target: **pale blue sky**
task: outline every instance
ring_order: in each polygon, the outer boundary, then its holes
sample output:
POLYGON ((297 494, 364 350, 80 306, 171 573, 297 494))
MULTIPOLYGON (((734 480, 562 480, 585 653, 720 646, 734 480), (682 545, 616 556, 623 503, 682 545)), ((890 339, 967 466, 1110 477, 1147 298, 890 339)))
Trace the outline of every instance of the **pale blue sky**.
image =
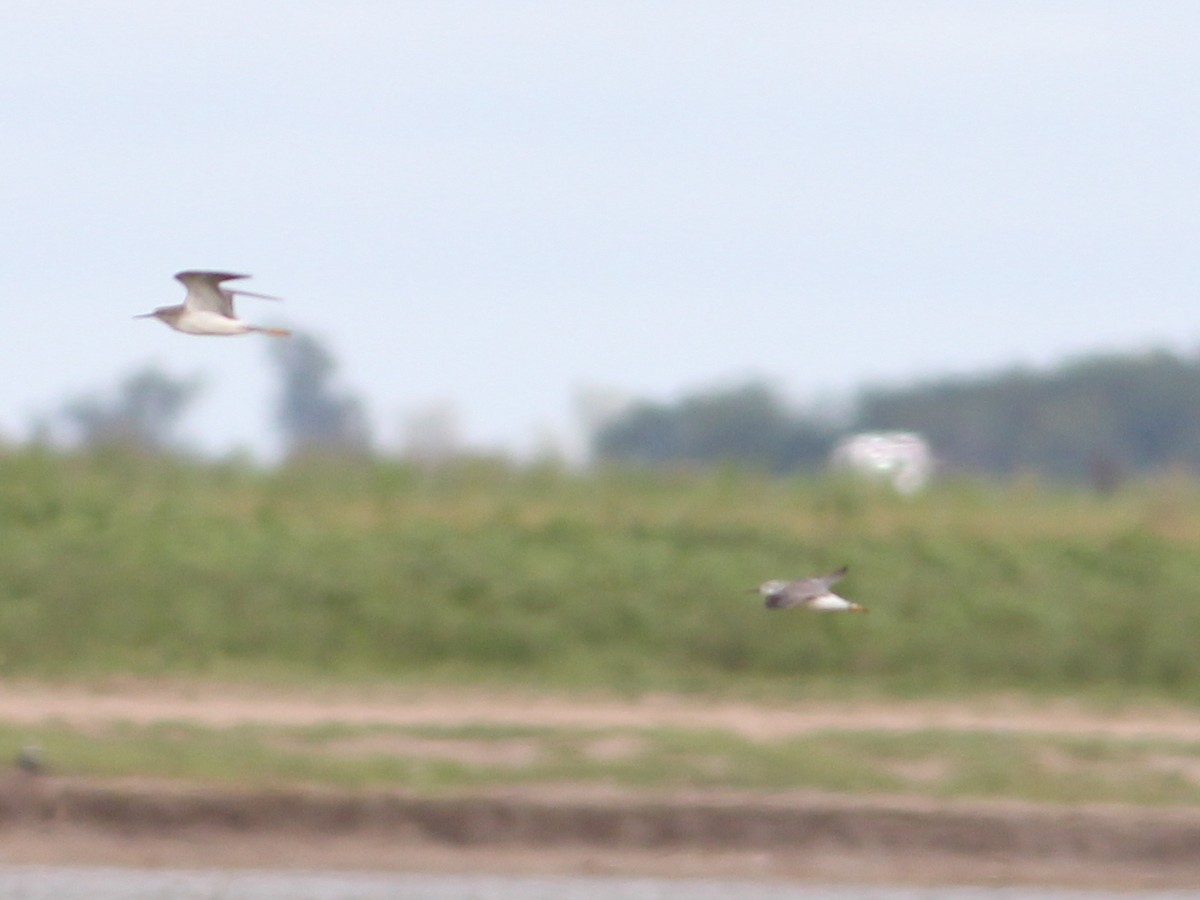
POLYGON ((201 374, 208 388, 184 428, 198 446, 271 448, 274 383, 263 338, 193 339, 130 316, 182 298, 175 270, 210 267, 254 274, 248 288, 287 297, 285 305, 243 300, 246 319, 314 331, 340 359, 342 383, 364 397, 383 444, 395 439, 402 416, 446 400, 457 407, 464 437, 476 445, 528 448, 545 429, 567 434, 576 390, 599 387, 662 400, 715 384, 762 377, 799 402, 847 395, 860 386, 1023 363, 1041 365, 1091 350, 1200 347, 1200 4, 1192 2, 852 2, 336 2, 7 0, 0 8, 0 247, 6 320, 0 364, 0 432, 19 437, 33 416, 154 362, 176 375, 201 374))

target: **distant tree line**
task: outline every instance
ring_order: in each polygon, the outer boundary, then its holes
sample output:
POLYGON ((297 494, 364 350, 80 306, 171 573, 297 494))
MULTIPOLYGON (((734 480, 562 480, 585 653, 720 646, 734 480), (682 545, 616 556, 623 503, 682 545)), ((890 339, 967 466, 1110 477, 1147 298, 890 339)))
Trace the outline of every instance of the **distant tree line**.
POLYGON ((653 465, 740 462, 779 472, 822 467, 834 442, 848 432, 910 429, 926 436, 944 468, 1006 476, 1028 471, 1054 479, 1098 482, 1177 465, 1200 471, 1200 360, 1157 351, 1139 355, 1098 355, 1043 371, 1020 369, 969 377, 949 378, 906 387, 867 389, 858 396, 847 419, 836 423, 821 414, 792 410, 766 386, 754 384, 696 394, 671 403, 638 402, 596 429, 592 441, 593 456, 601 461, 653 465))
POLYGON ((776 472, 816 467, 825 460, 836 436, 833 426, 819 418, 795 413, 766 385, 750 384, 688 396, 675 403, 639 402, 616 417, 600 425, 592 437, 593 456, 602 461, 644 465, 741 463, 776 472))
POLYGON ((859 400, 857 428, 909 428, 924 433, 945 463, 963 469, 1008 474, 1029 471, 1060 479, 1098 479, 1109 473, 1145 472, 1177 465, 1200 470, 1200 360, 1158 351, 1150 354, 1093 356, 1043 372, 1014 370, 984 377, 944 380, 902 390, 866 391, 859 400))
MULTIPOLYGON (((122 380, 111 395, 93 393, 67 401, 59 410, 34 422, 35 440, 62 441, 91 449, 115 448, 147 453, 164 453, 180 449, 175 433, 179 420, 199 394, 200 382, 194 378, 180 379, 150 366, 122 380)), ((340 456, 362 456, 370 453, 371 438, 366 416, 358 398, 332 388, 331 381, 337 367, 330 352, 313 336, 297 332, 292 338, 269 345, 281 384, 276 415, 286 457, 340 456)))
MULTIPOLYGON (((1008 476, 1029 471, 1052 479, 1114 484, 1124 476, 1178 466, 1200 472, 1200 358, 1157 352, 1137 355, 1097 355, 1042 371, 1018 369, 893 388, 870 388, 859 393, 847 414, 837 419, 818 411, 796 409, 765 384, 754 383, 698 392, 672 402, 636 402, 592 425, 590 439, 591 458, 600 462, 650 466, 703 466, 733 463, 778 473, 817 470, 825 466, 834 443, 847 434, 865 431, 915 431, 926 437, 943 469, 1008 476)), ((287 458, 370 455, 372 445, 366 417, 359 399, 332 386, 335 359, 316 338, 300 334, 269 346, 280 381, 276 419, 287 458)), ((151 367, 127 377, 112 394, 91 394, 66 402, 54 415, 37 420, 35 432, 43 440, 64 439, 84 447, 117 446, 151 453, 177 450, 176 426, 201 389, 197 379, 177 379, 151 367)), ((453 424, 444 412, 416 425, 409 454, 428 461, 451 455, 453 424)))

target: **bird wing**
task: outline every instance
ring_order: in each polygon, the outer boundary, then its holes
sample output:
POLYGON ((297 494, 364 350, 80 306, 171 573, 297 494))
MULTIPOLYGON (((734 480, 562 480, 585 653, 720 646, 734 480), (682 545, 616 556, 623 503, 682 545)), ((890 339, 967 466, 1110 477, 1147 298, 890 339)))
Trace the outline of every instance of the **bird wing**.
POLYGON ((805 604, 815 598, 824 595, 828 589, 822 580, 814 578, 790 583, 787 587, 772 599, 778 598, 777 606, 787 607, 805 604))
POLYGON ((239 274, 201 271, 184 271, 176 274, 176 278, 187 287, 187 294, 184 303, 191 310, 213 312, 229 318, 234 318, 233 303, 233 292, 223 290, 219 285, 225 281, 250 277, 239 274))
POLYGON ((821 583, 827 588, 842 578, 848 570, 848 566, 843 566, 838 569, 826 575, 814 580, 821 583))
POLYGON ((230 290, 222 289, 224 293, 232 295, 244 296, 275 301, 280 301, 284 298, 280 297, 242 290, 230 290))
POLYGON ((789 606, 802 604, 827 594, 831 585, 840 579, 847 572, 847 567, 844 566, 826 575, 797 581, 791 582, 782 593, 785 605, 789 606))

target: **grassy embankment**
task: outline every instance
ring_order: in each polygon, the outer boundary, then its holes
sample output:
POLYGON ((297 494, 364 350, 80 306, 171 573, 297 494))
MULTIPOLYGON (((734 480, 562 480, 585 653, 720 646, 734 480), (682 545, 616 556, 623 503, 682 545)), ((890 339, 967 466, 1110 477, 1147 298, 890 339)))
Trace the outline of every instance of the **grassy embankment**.
POLYGON ((909 500, 852 488, 736 473, 673 477, 623 473, 574 476, 543 469, 518 473, 479 463, 428 475, 399 465, 294 469, 270 473, 123 458, 91 459, 13 452, 0 457, 0 675, 72 679, 117 673, 233 679, 465 680, 571 689, 769 691, 786 697, 852 683, 872 692, 1116 691, 1200 701, 1200 484, 1183 480, 1150 484, 1107 498, 1020 485, 953 484, 909 500), (764 579, 814 573, 849 563, 843 591, 871 608, 870 616, 769 615, 745 589, 764 579))
MULTIPOLYGON (((478 461, 429 473, 396 464, 292 467, 274 473, 124 457, 85 458, 21 451, 0 455, 0 677, 81 681, 125 675, 302 685, 317 682, 460 685, 627 694, 679 690, 778 701, 818 696, 963 696, 1001 692, 1195 704, 1200 695, 1200 484, 1179 477, 1140 485, 1107 497, 1022 484, 951 483, 909 500, 848 485, 772 479, 744 472, 662 475, 611 472, 577 477, 548 468, 516 472, 478 461), (871 607, 869 616, 769 615, 745 589, 767 578, 811 574, 848 563, 844 592, 871 607)), ((243 775, 261 764, 274 773, 337 783, 362 779, 421 786, 537 777, 756 787, 796 783, 796 771, 839 789, 911 789, 924 783, 933 792, 1194 800, 1185 765, 1162 765, 1162 758, 1196 759, 1200 747, 1059 739, 1034 747, 1015 737, 943 734, 934 753, 929 735, 823 735, 762 745, 712 733, 560 734, 545 728, 517 736, 536 748, 520 768, 457 762, 438 752, 382 753, 368 766, 359 755, 300 754, 332 737, 304 731, 242 729, 175 742, 209 748, 208 759, 224 759, 231 741, 243 775), (1140 767, 1148 774, 1115 792, 1094 787, 1095 773, 1140 767), (614 756, 586 750, 607 739, 627 748, 614 756)), ((136 729, 75 742, 61 728, 23 732, 55 746, 70 770, 103 774, 155 770, 140 757, 157 752, 172 775, 189 757, 160 734, 136 729)), ((432 736, 417 729, 392 733, 393 748, 432 736)), ((511 739, 502 729, 476 739, 511 739)))

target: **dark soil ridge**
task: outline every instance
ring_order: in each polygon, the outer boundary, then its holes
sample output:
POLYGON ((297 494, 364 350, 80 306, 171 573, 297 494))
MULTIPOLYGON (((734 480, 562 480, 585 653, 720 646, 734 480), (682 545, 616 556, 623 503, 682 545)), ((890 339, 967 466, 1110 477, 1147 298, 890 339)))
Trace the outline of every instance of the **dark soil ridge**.
POLYGON ((205 834, 354 837, 457 847, 549 847, 584 846, 598 850, 690 850, 954 856, 968 858, 1165 866, 1200 877, 1200 810, 1105 807, 1047 807, 1030 804, 943 803, 915 800, 866 800, 825 797, 778 798, 746 796, 641 797, 637 795, 591 796, 542 789, 521 793, 439 796, 392 793, 339 793, 305 789, 256 790, 162 785, 114 785, 42 776, 20 776, 0 783, 0 829, 67 825, 98 830, 124 837, 205 834))

